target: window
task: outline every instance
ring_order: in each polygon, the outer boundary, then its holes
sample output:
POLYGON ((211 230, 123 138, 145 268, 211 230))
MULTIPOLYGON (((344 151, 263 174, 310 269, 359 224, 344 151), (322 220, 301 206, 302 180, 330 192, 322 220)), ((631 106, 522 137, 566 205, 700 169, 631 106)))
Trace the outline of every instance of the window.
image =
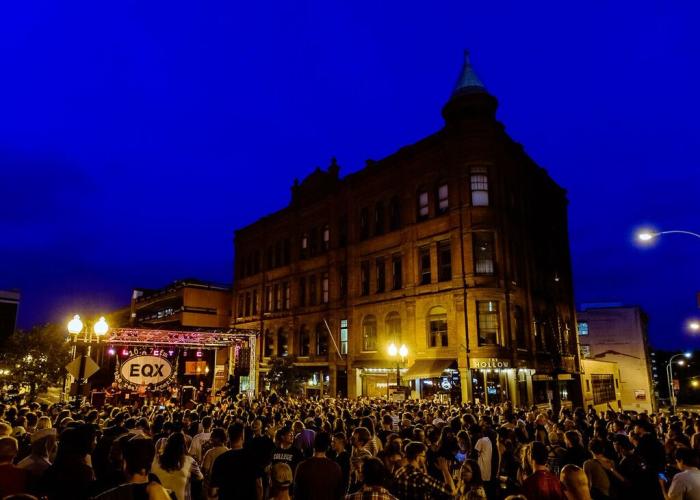
POLYGON ((305 277, 301 277, 300 279, 299 277, 299 305, 302 306, 302 307, 306 305, 306 279, 305 277))
POLYGON ((438 281, 448 281, 452 279, 451 256, 451 243, 450 240, 438 243, 438 281))
POLYGON ((369 216, 368 207, 363 207, 360 212, 360 240, 366 240, 369 236, 369 216))
POLYGON ((430 252, 430 248, 426 246, 419 250, 420 281, 421 285, 429 284, 431 281, 431 271, 430 252))
POLYGON ((274 352, 274 339, 271 331, 269 329, 265 331, 265 337, 264 356, 269 357, 273 356, 274 352))
POLYGON ((288 356, 289 352, 288 345, 288 337, 286 333, 282 327, 278 331, 277 342, 278 340, 278 347, 277 352, 278 356, 288 356))
POLYGON ((301 260, 306 258, 308 254, 309 238, 307 233, 302 234, 301 243, 300 256, 301 260))
POLYGON ((338 241, 339 247, 344 248, 347 244, 348 224, 348 220, 346 215, 339 217, 338 230, 338 241))
POLYGON ((437 210, 435 211, 439 214, 443 214, 446 213, 449 207, 448 190, 448 184, 441 184, 437 189, 436 195, 437 207, 436 205, 437 210))
POLYGON ((374 235, 382 235, 384 232, 384 223, 385 215, 384 204, 380 201, 375 205, 374 218, 374 235))
POLYGON ((313 275, 308 277, 309 289, 309 306, 313 306, 317 304, 317 286, 316 277, 313 275))
POLYGON ((448 335, 447 312, 443 307, 436 306, 429 311, 428 318, 428 343, 429 347, 448 347, 448 335))
POLYGON ((582 358, 590 358, 591 356, 591 349, 590 345, 586 344, 580 344, 580 349, 581 353, 580 354, 582 358))
POLYGON ((339 271, 339 293, 341 298, 347 297, 347 284, 348 276, 347 265, 341 264, 339 271))
POLYGON ((310 229, 309 236, 309 255, 312 256, 316 255, 318 251, 318 228, 314 227, 310 229))
POLYGON ((275 284, 273 287, 274 293, 274 311, 280 311, 282 308, 282 297, 280 288, 279 284, 275 284))
POLYGON ((321 289, 322 297, 321 299, 323 304, 327 304, 329 301, 329 277, 327 272, 323 272, 321 280, 321 289))
POLYGON ((265 255, 266 255, 265 260, 266 258, 266 269, 270 269, 274 268, 274 259, 273 254, 274 254, 272 246, 268 246, 270 247, 267 247, 265 255))
POLYGON ((369 261, 362 261, 360 267, 360 271, 361 277, 360 275, 361 287, 361 295, 365 296, 369 294, 369 261))
POLYGON ((470 182, 472 206, 489 206, 488 174, 488 169, 485 167, 472 167, 470 174, 470 182))
POLYGON ((418 203, 418 216, 417 218, 419 221, 427 219, 429 215, 429 199, 427 191, 422 191, 418 193, 417 201, 418 203))
POLYGON ((291 261, 291 242, 289 238, 285 238, 283 241, 283 265, 289 265, 291 261))
POLYGON ((383 293, 385 290, 386 279, 385 262, 384 258, 376 258, 376 293, 383 293))
POLYGON ((317 323, 315 333, 315 354, 318 356, 328 356, 328 337, 326 328, 323 323, 317 323))
POLYGON ((389 228, 391 231, 398 230, 401 226, 400 201, 398 196, 394 196, 391 200, 389 206, 389 228))
POLYGON ((495 301, 477 301, 477 313, 479 345, 499 345, 499 322, 498 303, 495 301))
POLYGON ((244 317, 245 299, 245 294, 241 293, 239 296, 238 307, 238 317, 244 317))
POLYGON ((324 251, 328 251, 330 247, 330 229, 328 225, 325 225, 323 229, 323 235, 322 233, 323 243, 323 249, 324 251))
POLYGON ((584 321, 581 321, 577 323, 578 328, 578 335, 581 336, 589 335, 589 327, 588 322, 584 321))
POLYGON ((348 354, 348 320, 343 318, 340 322, 340 350, 341 354, 346 355, 348 354))
POLYGON ((310 356, 310 337, 309 332, 306 326, 302 325, 299 330, 299 344, 298 355, 303 357, 310 356))
POLYGON ((517 304, 514 308, 514 325, 516 341, 516 346, 519 348, 527 348, 526 334, 524 316, 522 307, 517 304))
POLYGON ((591 377, 594 404, 599 404, 608 402, 616 399, 614 380, 614 376, 607 374, 592 374, 591 377))
POLYGON ((254 289, 252 293, 252 314, 257 316, 258 312, 258 290, 254 289))
POLYGON ((474 259, 474 268, 476 274, 487 275, 493 275, 495 271, 494 260, 494 238, 493 233, 489 232, 472 232, 474 259))
POLYGON ((260 271, 261 258, 260 257, 261 255, 259 250, 255 250, 253 254, 253 258, 254 262, 253 266, 253 270, 255 274, 259 273, 260 271))
POLYGON ((272 301, 273 297, 272 292, 272 287, 270 286, 266 286, 265 297, 265 303, 264 308, 265 312, 270 312, 272 307, 272 301))
POLYGON ((363 319, 362 326, 362 341, 363 339, 362 350, 365 351, 376 351, 377 347, 377 327, 376 318, 372 315, 368 315, 363 319))
POLYGON ((394 255, 392 258, 392 290, 398 290, 402 288, 402 261, 400 255, 394 255))
POLYGON ((387 336, 389 341, 394 343, 395 345, 399 345, 401 341, 401 321, 400 316, 398 312, 392 312, 387 315, 385 322, 387 336))
POLYGON ((275 249, 274 266, 278 267, 282 266, 283 262, 282 263, 283 257, 283 248, 282 241, 278 241, 275 245, 275 249))
POLYGON ((282 284, 283 290, 283 306, 284 310, 290 310, 291 308, 291 290, 290 283, 287 281, 282 284))

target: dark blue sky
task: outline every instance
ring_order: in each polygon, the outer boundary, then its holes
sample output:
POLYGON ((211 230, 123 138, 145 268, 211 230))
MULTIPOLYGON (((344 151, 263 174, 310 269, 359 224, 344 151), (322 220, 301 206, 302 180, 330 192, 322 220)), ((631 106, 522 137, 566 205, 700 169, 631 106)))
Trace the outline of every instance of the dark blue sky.
POLYGON ((232 230, 287 204, 291 183, 336 156, 344 174, 360 169, 368 158, 378 159, 441 128, 440 112, 460 69, 463 48, 470 48, 476 72, 500 102, 499 115, 511 135, 569 192, 571 240, 578 302, 613 301, 642 305, 649 313, 653 342, 666 347, 697 344, 682 330, 685 318, 700 314, 694 298, 700 287, 700 240, 680 236, 664 238, 654 249, 640 250, 631 244, 632 232, 644 222, 662 229, 699 229, 700 162, 697 150, 700 78, 697 29, 698 12, 691 2, 600 2, 580 8, 565 3, 439 2, 427 11, 425 2, 68 2, 7 2, 0 9, 0 288, 21 288, 20 325, 63 319, 72 313, 105 310, 127 304, 132 286, 157 287, 184 276, 230 283, 232 271, 232 230))

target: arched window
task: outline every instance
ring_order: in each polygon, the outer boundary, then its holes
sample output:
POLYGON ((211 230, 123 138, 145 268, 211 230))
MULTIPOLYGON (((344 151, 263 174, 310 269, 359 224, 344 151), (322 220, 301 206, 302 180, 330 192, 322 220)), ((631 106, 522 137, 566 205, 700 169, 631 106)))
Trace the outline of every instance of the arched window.
POLYGON ((278 329, 277 337, 277 341, 278 345, 277 354, 279 356, 288 356, 289 352, 288 340, 288 336, 282 327, 278 329))
POLYGON ((328 337, 326 328, 323 323, 317 323, 315 330, 315 354, 318 356, 328 356, 328 337))
POLYGON ((272 333, 268 328, 265 332, 264 357, 269 357, 273 356, 274 350, 274 338, 272 333))
POLYGON ((448 333, 447 312, 445 308, 440 306, 437 306, 430 309, 427 319, 428 341, 428 347, 448 347, 448 333))
POLYGON ((306 325, 302 325, 299 330, 299 341, 298 356, 310 356, 310 337, 308 329, 306 325))
POLYGON ((375 316, 371 315, 366 315, 362 322, 362 338, 363 342, 362 349, 364 351, 377 351, 377 324, 375 316))
POLYGON ((385 322, 385 329, 388 341, 392 342, 398 346, 401 341, 401 320, 400 316, 398 312, 392 312, 387 315, 385 322))

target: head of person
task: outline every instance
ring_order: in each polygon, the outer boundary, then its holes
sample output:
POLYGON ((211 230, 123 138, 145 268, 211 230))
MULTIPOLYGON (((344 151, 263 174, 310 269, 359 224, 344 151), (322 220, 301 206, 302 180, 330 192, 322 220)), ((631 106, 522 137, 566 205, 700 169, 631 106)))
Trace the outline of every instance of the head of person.
POLYGON ((589 450, 594 457, 597 457, 603 455, 605 451, 605 444, 601 439, 595 438, 590 441, 589 446, 589 450))
POLYGON ((590 498, 589 493, 589 485, 587 476, 583 469, 573 464, 568 464, 563 467, 560 473, 560 480, 567 496, 567 498, 582 499, 590 498))
POLYGON ((698 452, 692 449, 684 447, 680 447, 675 450, 674 454, 674 458, 679 469, 697 468, 700 464, 700 460, 698 456, 698 452))
POLYGON ((565 435, 565 440, 567 448, 578 448, 582 447, 582 443, 581 436, 577 431, 570 430, 570 431, 565 432, 564 437, 565 435))
POLYGON ((226 441, 226 433, 223 428, 217 427, 211 430, 210 440, 213 447, 217 447, 225 445, 226 441))
POLYGON ((623 435, 616 435, 613 439, 614 448, 617 454, 621 456, 626 456, 632 453, 634 449, 634 447, 631 441, 627 436, 623 435))
POLYGON ((337 453, 343 452, 346 448, 347 439, 345 433, 341 432, 338 432, 334 434, 332 442, 333 450, 337 453))
POLYGON ((7 464, 12 462, 16 456, 19 450, 18 441, 14 438, 10 436, 2 436, 0 439, 0 463, 7 464))
POLYGON ((292 430, 287 427, 283 427, 276 432, 275 437, 276 446, 285 447, 291 446, 294 440, 294 434, 292 430))
POLYGON ((283 462, 273 464, 270 470, 270 477, 271 495, 275 495, 281 492, 289 489, 293 479, 291 467, 287 464, 283 462))
POLYGON ((529 446, 529 459, 533 467, 536 466, 543 466, 547 464, 548 452, 546 445, 542 442, 538 441, 533 441, 529 446))
POLYGON ((313 448, 315 453, 326 453, 330 447, 331 443, 331 437, 329 433, 324 431, 322 431, 315 434, 315 436, 313 448))
POLYGON ((177 432, 170 435, 167 439, 165 447, 159 459, 160 466, 167 471, 173 471, 180 470, 184 464, 186 451, 185 438, 182 433, 177 432))
POLYGON ((232 447, 240 447, 243 445, 244 435, 244 427, 242 423, 238 422, 234 422, 228 427, 227 431, 229 443, 232 447))
POLYGON ((426 461, 426 454, 427 448, 425 444, 416 441, 412 441, 407 444, 405 450, 406 458, 409 463, 416 463, 420 467, 424 466, 426 461))
POLYGON ((124 462, 124 471, 128 478, 138 475, 146 476, 150 471, 155 455, 155 446, 153 442, 150 438, 139 436, 134 436, 122 442, 122 454, 124 462))
POLYGON ((375 457, 364 460, 361 471, 364 485, 369 486, 380 486, 384 484, 388 473, 387 470, 381 460, 375 457))
POLYGON ((460 478, 463 483, 467 485, 481 486, 483 482, 481 473, 480 468, 476 460, 466 459, 462 465, 460 471, 460 478))
POLYGON ((370 433, 368 429, 364 427, 357 427, 354 431, 352 435, 352 443, 354 447, 361 448, 363 447, 370 441, 371 437, 370 433))
POLYGON ((52 456, 56 449, 56 431, 53 429, 37 429, 32 434, 30 439, 31 445, 31 454, 36 456, 45 457, 52 456))

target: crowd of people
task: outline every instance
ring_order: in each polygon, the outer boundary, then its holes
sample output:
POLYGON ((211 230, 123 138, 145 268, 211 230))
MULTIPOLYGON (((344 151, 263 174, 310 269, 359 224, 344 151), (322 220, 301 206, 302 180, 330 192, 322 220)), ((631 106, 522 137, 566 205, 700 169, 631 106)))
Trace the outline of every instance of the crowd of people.
POLYGON ((0 405, 0 498, 65 500, 112 499, 240 500, 291 499, 407 500, 418 499, 519 500, 700 499, 700 416, 683 412, 677 415, 575 409, 547 410, 514 407, 509 403, 494 405, 473 404, 450 405, 431 401, 394 401, 362 399, 306 399, 267 393, 251 398, 241 395, 187 409, 175 405, 80 407, 58 404, 0 405))

